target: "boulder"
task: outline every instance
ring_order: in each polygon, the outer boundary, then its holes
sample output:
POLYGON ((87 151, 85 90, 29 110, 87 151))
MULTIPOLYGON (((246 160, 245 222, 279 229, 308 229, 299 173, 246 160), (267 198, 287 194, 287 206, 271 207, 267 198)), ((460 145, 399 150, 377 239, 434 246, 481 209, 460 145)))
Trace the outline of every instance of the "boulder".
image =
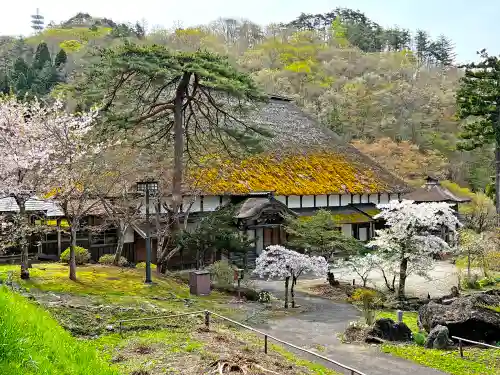
POLYGON ((447 327, 442 325, 438 325, 433 328, 427 338, 425 343, 425 347, 429 349, 446 349, 454 343, 449 339, 449 331, 447 327))
POLYGON ((411 331, 405 323, 396 323, 391 319, 385 318, 377 320, 371 330, 367 334, 370 339, 377 338, 384 340, 391 341, 395 341, 408 342, 412 340, 412 335, 411 331))
POLYGON ((431 332, 433 328, 439 325, 448 327, 450 337, 455 336, 477 341, 488 342, 495 342, 500 341, 500 313, 488 308, 487 306, 500 306, 500 291, 493 290, 484 293, 480 293, 466 296, 457 297, 452 301, 445 304, 432 301, 423 306, 419 310, 419 323, 427 332, 431 332))

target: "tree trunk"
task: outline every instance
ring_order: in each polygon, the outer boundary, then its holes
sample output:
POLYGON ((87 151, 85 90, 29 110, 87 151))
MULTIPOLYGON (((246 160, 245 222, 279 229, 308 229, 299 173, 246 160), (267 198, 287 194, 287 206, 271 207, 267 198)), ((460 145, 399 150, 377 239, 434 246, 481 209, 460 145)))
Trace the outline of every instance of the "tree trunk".
POLYGON ((71 230, 70 249, 69 270, 69 278, 74 281, 76 281, 76 264, 75 253, 76 243, 77 231, 72 222, 71 224, 71 230))
POLYGON ((397 297, 402 300, 405 296, 405 285, 407 276, 408 260, 407 258, 403 258, 400 264, 399 281, 397 297))
POLYGON ((467 260, 467 284, 469 284, 471 280, 471 252, 469 247, 468 251, 467 260))
POLYGON ((114 265, 117 266, 119 265, 119 261, 122 255, 124 244, 125 237, 125 233, 128 228, 128 224, 121 222, 119 223, 118 232, 118 241, 114 259, 113 262, 114 265))
POLYGON ((296 307, 295 302, 295 292, 294 288, 297 282, 297 278, 296 277, 292 277, 292 284, 290 289, 291 301, 292 308, 294 308, 296 307))
POLYGON ((289 282, 290 278, 289 276, 285 278, 285 293, 284 306, 287 310, 288 306, 288 298, 289 282))
MULTIPOLYGON (((175 248, 175 244, 173 243, 173 239, 180 227, 179 214, 182 203, 182 187, 184 167, 183 161, 184 145, 183 109, 183 103, 186 96, 189 83, 191 77, 191 73, 184 73, 176 89, 176 96, 174 102, 174 124, 173 128, 174 132, 174 161, 172 183, 172 216, 170 223, 170 233, 169 250, 175 248)), ((160 267, 163 265, 164 259, 158 259, 157 263, 160 267)))
MULTIPOLYGON (((26 237, 27 233, 23 233, 20 243, 21 257, 20 275, 21 279, 29 279, 30 275, 29 274, 29 243, 26 237)), ((16 197, 16 202, 19 208, 19 213, 21 221, 21 227, 25 227, 25 226, 29 225, 25 207, 25 199, 16 197)))
MULTIPOLYGON (((497 217, 497 224, 500 219, 499 214, 500 216, 500 143, 497 139, 496 143, 495 152, 495 164, 496 168, 495 181, 495 201, 497 217)), ((497 129, 497 132, 500 132, 500 129, 497 129)))

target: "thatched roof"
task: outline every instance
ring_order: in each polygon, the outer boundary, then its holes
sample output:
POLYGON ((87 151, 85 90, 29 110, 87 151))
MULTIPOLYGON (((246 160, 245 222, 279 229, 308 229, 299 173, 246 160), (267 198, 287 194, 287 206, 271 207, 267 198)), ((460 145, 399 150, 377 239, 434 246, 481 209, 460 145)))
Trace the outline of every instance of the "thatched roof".
POLYGON ((268 103, 250 115, 246 121, 268 129, 274 136, 263 140, 264 153, 241 160, 220 160, 215 155, 212 165, 191 171, 191 175, 207 194, 246 194, 253 191, 273 191, 279 195, 311 195, 349 193, 357 194, 387 192, 392 193, 403 193, 409 191, 408 185, 377 164, 373 160, 342 140, 337 134, 319 124, 288 99, 277 97, 271 97, 268 103))
POLYGON ((464 203, 472 201, 469 197, 461 197, 456 195, 446 188, 441 185, 438 180, 432 177, 427 177, 426 182, 423 186, 418 189, 403 196, 404 199, 412 200, 416 202, 437 202, 460 203, 464 203))

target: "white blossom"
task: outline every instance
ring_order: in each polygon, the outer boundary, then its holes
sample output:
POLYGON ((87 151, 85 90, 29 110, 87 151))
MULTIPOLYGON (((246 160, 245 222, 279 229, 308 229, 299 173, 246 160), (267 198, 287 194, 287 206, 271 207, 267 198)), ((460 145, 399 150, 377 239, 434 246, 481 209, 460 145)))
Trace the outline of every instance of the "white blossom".
POLYGON ((317 256, 310 256, 296 252, 279 245, 271 245, 262 252, 256 260, 256 267, 253 272, 261 277, 271 279, 284 279, 288 277, 298 277, 303 274, 326 275, 328 266, 327 262, 323 257, 317 256))
POLYGON ((422 203, 418 204, 408 200, 401 201, 392 201, 388 204, 377 205, 383 211, 374 217, 385 220, 387 228, 376 231, 376 237, 366 245, 377 249, 378 254, 383 258, 386 265, 401 264, 402 261, 407 261, 408 268, 406 274, 416 273, 424 277, 433 264, 433 255, 445 251, 451 251, 450 247, 439 235, 443 229, 454 234, 460 225, 455 212, 448 203, 422 203))

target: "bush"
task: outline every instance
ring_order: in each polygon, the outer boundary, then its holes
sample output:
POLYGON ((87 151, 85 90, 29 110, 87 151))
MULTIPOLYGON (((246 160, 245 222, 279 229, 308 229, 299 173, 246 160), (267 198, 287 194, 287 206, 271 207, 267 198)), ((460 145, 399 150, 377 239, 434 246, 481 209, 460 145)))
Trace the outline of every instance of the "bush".
POLYGON ((259 297, 258 302, 263 303, 270 303, 271 301, 271 294, 267 291, 262 291, 260 292, 259 293, 259 297))
POLYGON ((420 332, 419 333, 415 333, 413 334, 413 338, 415 343, 420 346, 424 346, 426 339, 426 335, 420 332))
POLYGON ((217 261, 208 267, 207 268, 210 272, 213 281, 217 284, 223 286, 233 285, 234 281, 234 272, 236 268, 227 261, 221 260, 222 261, 217 261))
MULTIPOLYGON (((136 264, 136 268, 145 269, 146 267, 146 262, 141 262, 136 264)), ((154 270, 158 267, 155 264, 151 263, 151 269, 155 269, 154 270)))
MULTIPOLYGON (((75 260, 77 265, 82 265, 87 263, 90 259, 90 254, 88 250, 82 247, 76 246, 74 250, 75 250, 75 260)), ((68 247, 61 255, 60 257, 60 261, 64 263, 69 264, 70 256, 70 248, 68 247)))
MULTIPOLYGON (((112 265, 114 261, 115 257, 115 255, 113 254, 105 254, 99 258, 98 263, 106 265, 112 265)), ((124 257, 120 257, 119 261, 118 262, 118 266, 123 267, 127 265, 128 263, 127 259, 124 257)))
POLYGON ((376 302, 378 298, 378 294, 375 290, 360 288, 354 291, 351 297, 351 300, 360 304, 361 304, 365 321, 367 325, 373 325, 375 318, 375 311, 373 310, 376 302))

